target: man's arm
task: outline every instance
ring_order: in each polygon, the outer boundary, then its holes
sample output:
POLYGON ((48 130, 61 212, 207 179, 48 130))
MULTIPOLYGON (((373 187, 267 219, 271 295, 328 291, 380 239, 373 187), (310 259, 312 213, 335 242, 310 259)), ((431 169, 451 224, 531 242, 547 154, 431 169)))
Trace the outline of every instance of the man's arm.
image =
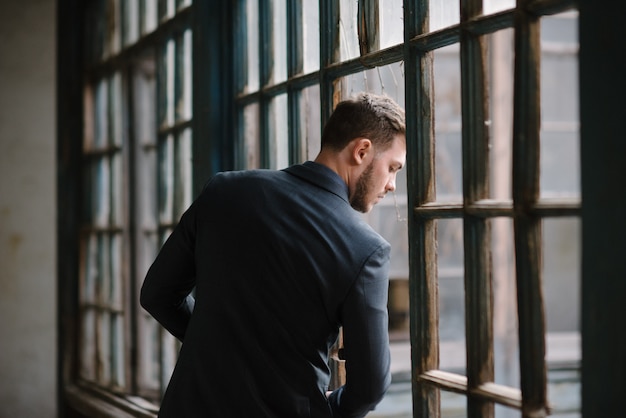
POLYGON ((391 382, 387 308, 388 292, 388 278, 390 246, 386 243, 381 246, 369 257, 353 287, 349 292, 342 310, 344 347, 344 356, 346 360, 346 384, 332 393, 329 399, 334 416, 345 418, 363 417, 381 401, 391 382))
POLYGON ((174 336, 182 341, 194 307, 195 300, 190 294, 195 285, 196 280, 194 252, 195 246, 195 204, 182 216, 181 220, 165 243, 148 271, 141 290, 140 301, 142 307, 147 311, 174 336))

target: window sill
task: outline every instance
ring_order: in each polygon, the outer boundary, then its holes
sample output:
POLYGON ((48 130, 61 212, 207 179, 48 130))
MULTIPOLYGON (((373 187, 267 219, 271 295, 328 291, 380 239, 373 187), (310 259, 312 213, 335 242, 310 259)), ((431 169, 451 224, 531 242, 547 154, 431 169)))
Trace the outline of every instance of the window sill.
POLYGON ((125 397, 83 384, 68 385, 64 389, 64 400, 69 407, 86 417, 95 418, 156 418, 158 409, 155 405, 141 398, 129 396, 125 397))

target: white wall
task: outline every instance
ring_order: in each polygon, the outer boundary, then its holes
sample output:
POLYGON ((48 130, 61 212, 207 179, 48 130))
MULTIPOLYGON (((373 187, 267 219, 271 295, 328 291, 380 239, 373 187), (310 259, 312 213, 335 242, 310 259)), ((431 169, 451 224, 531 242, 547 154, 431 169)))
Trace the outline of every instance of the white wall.
POLYGON ((56 268, 55 127, 55 0, 28 0, 12 1, 0 0, 0 418, 27 417, 56 417, 56 268))

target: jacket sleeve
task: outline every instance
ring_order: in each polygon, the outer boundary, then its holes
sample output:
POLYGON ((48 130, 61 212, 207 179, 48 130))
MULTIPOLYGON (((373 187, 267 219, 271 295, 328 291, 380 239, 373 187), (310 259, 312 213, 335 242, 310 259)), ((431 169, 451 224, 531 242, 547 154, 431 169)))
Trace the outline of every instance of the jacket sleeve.
POLYGON ((183 215, 180 221, 162 247, 155 260, 149 269, 142 285, 140 297, 141 306, 147 311, 174 336, 182 341, 194 307, 195 300, 191 294, 196 282, 194 253, 195 249, 196 201, 183 215))
POLYGON ((346 363, 346 384, 334 391, 328 398, 335 417, 348 418, 363 417, 381 401, 391 382, 387 303, 388 297, 388 277, 390 246, 386 242, 373 252, 364 265, 360 274, 350 291, 342 308, 344 351, 346 363))

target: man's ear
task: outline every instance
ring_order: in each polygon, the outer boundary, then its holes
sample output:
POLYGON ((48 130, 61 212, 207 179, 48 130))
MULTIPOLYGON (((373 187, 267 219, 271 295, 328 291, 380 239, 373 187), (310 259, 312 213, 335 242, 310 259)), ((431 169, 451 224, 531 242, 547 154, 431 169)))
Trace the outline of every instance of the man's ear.
POLYGON ((353 141, 352 152, 352 157, 354 162, 359 165, 362 164, 365 158, 372 150, 373 146, 371 140, 364 138, 357 138, 353 141))

